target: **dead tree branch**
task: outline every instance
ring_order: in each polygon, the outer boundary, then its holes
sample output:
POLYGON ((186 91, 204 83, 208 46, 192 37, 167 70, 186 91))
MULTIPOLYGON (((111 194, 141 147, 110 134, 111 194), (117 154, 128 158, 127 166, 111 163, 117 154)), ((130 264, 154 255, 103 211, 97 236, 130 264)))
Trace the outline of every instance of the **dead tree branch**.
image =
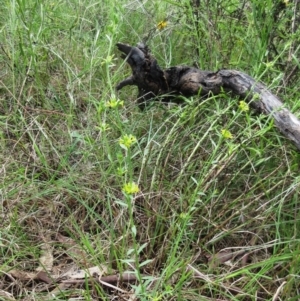
POLYGON ((236 70, 220 70, 216 72, 208 71, 203 71, 192 67, 180 66, 172 67, 164 70, 159 67, 156 60, 151 54, 147 46, 139 43, 136 47, 118 43, 117 47, 123 53, 122 57, 127 61, 132 70, 132 75, 118 84, 116 89, 119 90, 128 85, 134 85, 138 87, 138 104, 142 109, 150 99, 157 100, 159 95, 166 100, 170 100, 179 95, 187 97, 195 95, 204 96, 211 94, 219 94, 223 90, 230 91, 235 95, 239 96, 249 103, 250 107, 263 114, 272 116, 278 129, 289 139, 295 144, 298 150, 300 150, 300 120, 287 109, 279 98, 270 92, 266 86, 246 74, 236 70))

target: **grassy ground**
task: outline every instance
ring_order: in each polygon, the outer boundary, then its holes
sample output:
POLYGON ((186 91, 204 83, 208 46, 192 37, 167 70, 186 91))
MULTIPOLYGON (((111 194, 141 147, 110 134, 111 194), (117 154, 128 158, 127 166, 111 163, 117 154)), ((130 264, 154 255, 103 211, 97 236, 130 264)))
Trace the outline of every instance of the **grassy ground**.
POLYGON ((114 86, 131 73, 114 46, 118 41, 133 44, 145 39, 162 67, 181 64, 194 65, 206 70, 222 68, 239 69, 266 83, 273 92, 281 97, 291 111, 300 117, 299 66, 299 5, 291 1, 177 1, 85 0, 71 1, 12 0, 5 2, 0 13, 0 75, 0 300, 91 300, 300 300, 300 268, 299 151, 279 133, 270 118, 241 110, 238 99, 223 95, 201 101, 196 97, 186 100, 186 106, 154 104, 142 113, 135 105, 136 88, 125 88, 116 96, 114 86), (109 286, 98 281, 91 271, 92 267, 101 267, 97 274, 103 280, 105 276, 128 272, 137 280, 131 283, 110 282, 109 286), (83 276, 76 277, 70 271, 87 270, 83 276), (165 19, 166 27, 158 29, 157 24, 165 19), (71 279, 72 283, 63 283, 64 279, 71 279))

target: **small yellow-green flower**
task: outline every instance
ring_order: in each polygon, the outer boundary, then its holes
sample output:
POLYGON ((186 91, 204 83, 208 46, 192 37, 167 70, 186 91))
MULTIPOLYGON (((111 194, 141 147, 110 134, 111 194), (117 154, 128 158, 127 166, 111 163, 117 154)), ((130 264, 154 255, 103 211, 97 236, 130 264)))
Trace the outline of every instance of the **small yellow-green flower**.
POLYGON ((233 136, 229 130, 223 129, 222 128, 221 133, 223 137, 223 138, 228 139, 232 139, 233 137, 233 136))
POLYGON ((157 24, 157 29, 159 30, 163 30, 167 25, 167 21, 165 20, 161 21, 157 24))
POLYGON ((130 183, 125 183, 122 190, 127 194, 134 194, 139 192, 140 191, 138 185, 134 182, 128 182, 130 183))
POLYGON ((122 167, 118 167, 117 170, 117 174, 120 176, 124 175, 127 171, 126 168, 122 167))
POLYGON ((182 214, 181 212, 179 216, 180 218, 180 219, 184 220, 188 218, 189 217, 188 213, 182 212, 182 214))
POLYGON ((121 147, 127 150, 127 149, 131 147, 131 145, 135 143, 137 141, 136 137, 130 134, 129 135, 125 135, 119 139, 119 143, 121 147))
POLYGON ((274 66, 275 62, 268 62, 264 63, 267 69, 272 68, 274 66))
POLYGON ((158 295, 158 293, 156 293, 153 297, 149 297, 151 298, 151 301, 161 301, 163 297, 162 295, 158 295))
POLYGON ((252 100, 260 100, 260 98, 261 98, 259 93, 254 93, 252 98, 254 99, 252 100))
POLYGON ((124 105, 124 101, 122 101, 114 97, 112 98, 107 102, 105 103, 105 107, 110 108, 114 108, 112 109, 119 107, 123 107, 124 105))
POLYGON ((103 122, 99 125, 98 129, 102 132, 104 132, 110 130, 110 128, 108 124, 104 122, 103 122))
POLYGON ((245 112, 249 111, 249 106, 245 101, 241 101, 240 100, 239 105, 240 110, 245 112))
POLYGON ((283 0, 283 3, 287 6, 289 4, 289 0, 283 0))
MULTIPOLYGON (((108 55, 104 60, 103 58, 101 65, 107 64, 108 65, 112 63, 114 59, 114 55, 108 55)), ((112 64, 111 66, 113 66, 112 64)))

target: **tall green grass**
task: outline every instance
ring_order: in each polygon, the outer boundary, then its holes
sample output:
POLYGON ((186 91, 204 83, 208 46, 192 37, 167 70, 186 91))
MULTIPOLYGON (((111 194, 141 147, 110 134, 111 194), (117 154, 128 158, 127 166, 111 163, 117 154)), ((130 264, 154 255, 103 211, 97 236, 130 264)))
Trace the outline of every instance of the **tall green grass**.
POLYGON ((109 300, 113 298, 139 300, 299 300, 299 152, 275 128, 271 118, 240 109, 238 99, 226 94, 202 100, 197 97, 184 100, 185 106, 154 103, 141 113, 135 103, 137 88, 125 88, 117 95, 115 85, 131 73, 114 46, 118 42, 133 44, 142 41, 147 43, 162 67, 182 64, 195 65, 204 70, 216 70, 220 68, 239 69, 266 83, 274 93, 279 95, 290 109, 299 117, 299 40, 297 4, 286 1, 201 1, 52 1, 22 0, 5 2, 0 14, 0 98, 0 249, 1 293, 6 292, 11 300, 35 299, 67 300, 71 295, 87 300, 109 300), (136 275, 138 282, 110 290, 97 284, 84 286, 81 292, 72 287, 52 297, 39 290, 40 281, 23 281, 9 276, 11 270, 33 271, 38 267, 44 242, 51 245, 55 269, 65 268, 68 262, 82 269, 104 264, 112 274, 130 271, 136 275), (57 237, 58 233, 73 240, 79 251, 71 253, 57 237), (124 186, 134 182, 140 190, 136 194, 124 193, 124 186), (137 140, 125 149, 121 143, 126 135, 132 135, 137 140), (224 263, 220 257, 223 251, 234 255, 224 263), (157 23, 165 19, 168 25, 162 30, 157 30, 157 23), (231 132, 231 137, 224 135, 224 130, 231 132))

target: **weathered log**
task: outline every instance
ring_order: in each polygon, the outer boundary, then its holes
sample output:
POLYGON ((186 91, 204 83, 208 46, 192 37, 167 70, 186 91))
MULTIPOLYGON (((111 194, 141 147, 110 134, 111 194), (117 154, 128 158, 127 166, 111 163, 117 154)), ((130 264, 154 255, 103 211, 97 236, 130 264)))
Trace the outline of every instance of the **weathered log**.
POLYGON ((116 89, 119 90, 128 85, 134 85, 138 87, 138 104, 142 109, 149 100, 155 100, 163 98, 168 101, 174 100, 178 102, 174 97, 181 95, 187 97, 195 95, 204 96, 211 94, 217 95, 223 90, 230 91, 235 95, 239 96, 249 103, 250 107, 261 113, 272 116, 278 129, 289 139, 294 142, 298 150, 300 150, 300 120, 287 109, 279 98, 270 92, 265 85, 257 81, 248 75, 236 70, 203 71, 196 68, 184 66, 176 66, 164 70, 159 67, 156 60, 151 54, 147 46, 139 43, 136 47, 118 43, 117 47, 123 53, 122 57, 126 59, 132 70, 132 76, 124 80, 117 85, 116 89))

